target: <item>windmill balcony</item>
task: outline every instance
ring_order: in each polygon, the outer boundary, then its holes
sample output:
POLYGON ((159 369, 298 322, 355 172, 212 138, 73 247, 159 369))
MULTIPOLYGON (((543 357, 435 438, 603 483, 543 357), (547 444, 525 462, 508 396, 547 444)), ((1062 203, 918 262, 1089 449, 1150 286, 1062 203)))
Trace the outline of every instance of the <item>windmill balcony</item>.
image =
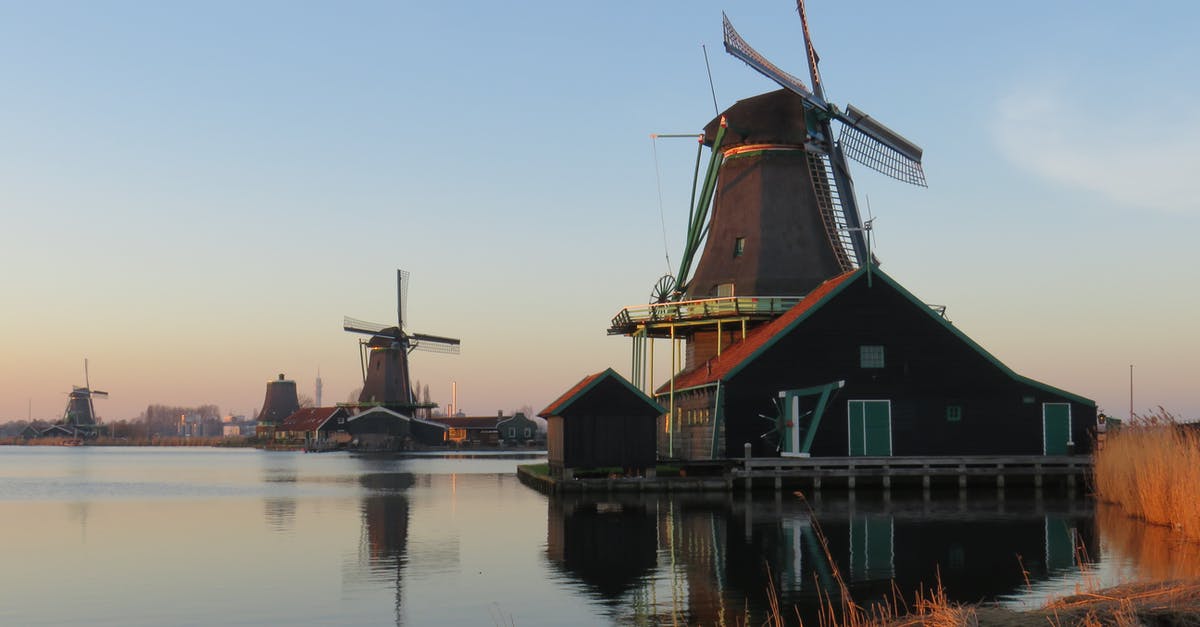
POLYGON ((724 318, 751 319, 769 319, 781 315, 802 300, 802 296, 758 296, 754 297, 727 297, 686 301, 648 304, 625 307, 614 317, 608 330, 608 335, 627 335, 643 327, 660 323, 684 324, 691 322, 702 323, 724 318))

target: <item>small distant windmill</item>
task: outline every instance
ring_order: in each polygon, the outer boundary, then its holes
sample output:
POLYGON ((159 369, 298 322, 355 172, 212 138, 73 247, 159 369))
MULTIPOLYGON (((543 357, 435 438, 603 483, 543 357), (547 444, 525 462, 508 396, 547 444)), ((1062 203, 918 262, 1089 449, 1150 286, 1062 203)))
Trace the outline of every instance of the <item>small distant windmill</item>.
POLYGON ((443 353, 458 354, 460 350, 460 339, 417 333, 408 333, 405 329, 405 302, 409 272, 397 269, 397 324, 393 326, 367 322, 345 316, 343 328, 348 332, 369 335, 370 339, 360 341, 360 355, 363 371, 363 388, 359 398, 359 403, 380 405, 397 410, 410 410, 428 405, 420 402, 416 391, 412 388, 408 355, 414 350, 443 353))
POLYGON ((98 398, 108 398, 108 392, 92 389, 90 385, 90 378, 88 370, 88 361, 85 357, 84 361, 85 377, 85 387, 72 386, 72 390, 69 394, 69 401, 63 417, 58 424, 81 436, 91 436, 96 434, 97 428, 96 412, 94 408, 93 399, 98 398))

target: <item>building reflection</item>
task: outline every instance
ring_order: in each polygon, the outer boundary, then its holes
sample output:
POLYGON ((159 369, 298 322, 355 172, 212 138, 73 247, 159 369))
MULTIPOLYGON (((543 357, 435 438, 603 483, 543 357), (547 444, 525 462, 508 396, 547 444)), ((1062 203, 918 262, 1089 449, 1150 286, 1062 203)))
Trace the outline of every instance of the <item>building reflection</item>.
POLYGON ((550 499, 546 557, 590 594, 611 607, 616 621, 649 624, 681 623, 722 625, 762 623, 769 611, 767 590, 774 586, 785 609, 795 605, 804 621, 815 621, 820 596, 837 595, 836 575, 844 580, 857 604, 888 600, 896 589, 907 596, 941 581, 952 600, 977 601, 1011 595, 1035 581, 1078 570, 1078 561, 1100 558, 1092 505, 1087 501, 988 498, 900 501, 888 499, 826 499, 811 505, 793 496, 756 498, 700 494, 669 497, 558 497, 550 499))
POLYGON ((582 583, 599 599, 610 604, 621 603, 631 591, 639 587, 644 579, 657 566, 658 528, 654 515, 657 502, 631 498, 597 501, 566 497, 549 500, 549 510, 546 553, 550 562, 582 583))

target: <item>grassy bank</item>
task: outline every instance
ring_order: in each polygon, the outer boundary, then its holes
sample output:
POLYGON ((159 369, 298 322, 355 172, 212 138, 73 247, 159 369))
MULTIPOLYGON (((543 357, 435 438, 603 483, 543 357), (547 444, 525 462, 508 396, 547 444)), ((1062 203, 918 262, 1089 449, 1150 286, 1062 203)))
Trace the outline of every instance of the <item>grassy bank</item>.
POLYGON ((1161 410, 1155 414, 1138 418, 1114 433, 1109 433, 1102 448, 1096 452, 1094 459, 1094 489, 1098 499, 1118 505, 1129 515, 1153 524, 1170 526, 1193 540, 1200 540, 1200 455, 1200 431, 1190 428, 1180 428, 1170 414, 1161 410))

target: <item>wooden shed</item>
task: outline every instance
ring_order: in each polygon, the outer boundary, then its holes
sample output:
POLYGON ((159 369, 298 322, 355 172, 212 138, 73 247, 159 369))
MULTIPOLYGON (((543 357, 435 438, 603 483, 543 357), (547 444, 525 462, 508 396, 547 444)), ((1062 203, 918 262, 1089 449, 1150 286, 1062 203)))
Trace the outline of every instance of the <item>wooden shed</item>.
POLYGON ((755 455, 870 456, 987 455, 1059 455, 1090 452, 1096 425, 1096 405, 1092 400, 1020 375, 975 343, 946 318, 944 309, 927 305, 874 265, 835 277, 820 285, 784 315, 752 331, 721 354, 680 375, 657 391, 659 402, 674 409, 673 418, 662 427, 674 456, 691 459, 740 456, 747 442, 755 455))
POLYGON ((604 371, 587 376, 538 414, 547 420, 547 451, 551 474, 557 477, 572 478, 575 469, 618 467, 627 474, 653 474, 657 459, 656 444, 656 425, 658 417, 666 410, 610 368, 604 371))

